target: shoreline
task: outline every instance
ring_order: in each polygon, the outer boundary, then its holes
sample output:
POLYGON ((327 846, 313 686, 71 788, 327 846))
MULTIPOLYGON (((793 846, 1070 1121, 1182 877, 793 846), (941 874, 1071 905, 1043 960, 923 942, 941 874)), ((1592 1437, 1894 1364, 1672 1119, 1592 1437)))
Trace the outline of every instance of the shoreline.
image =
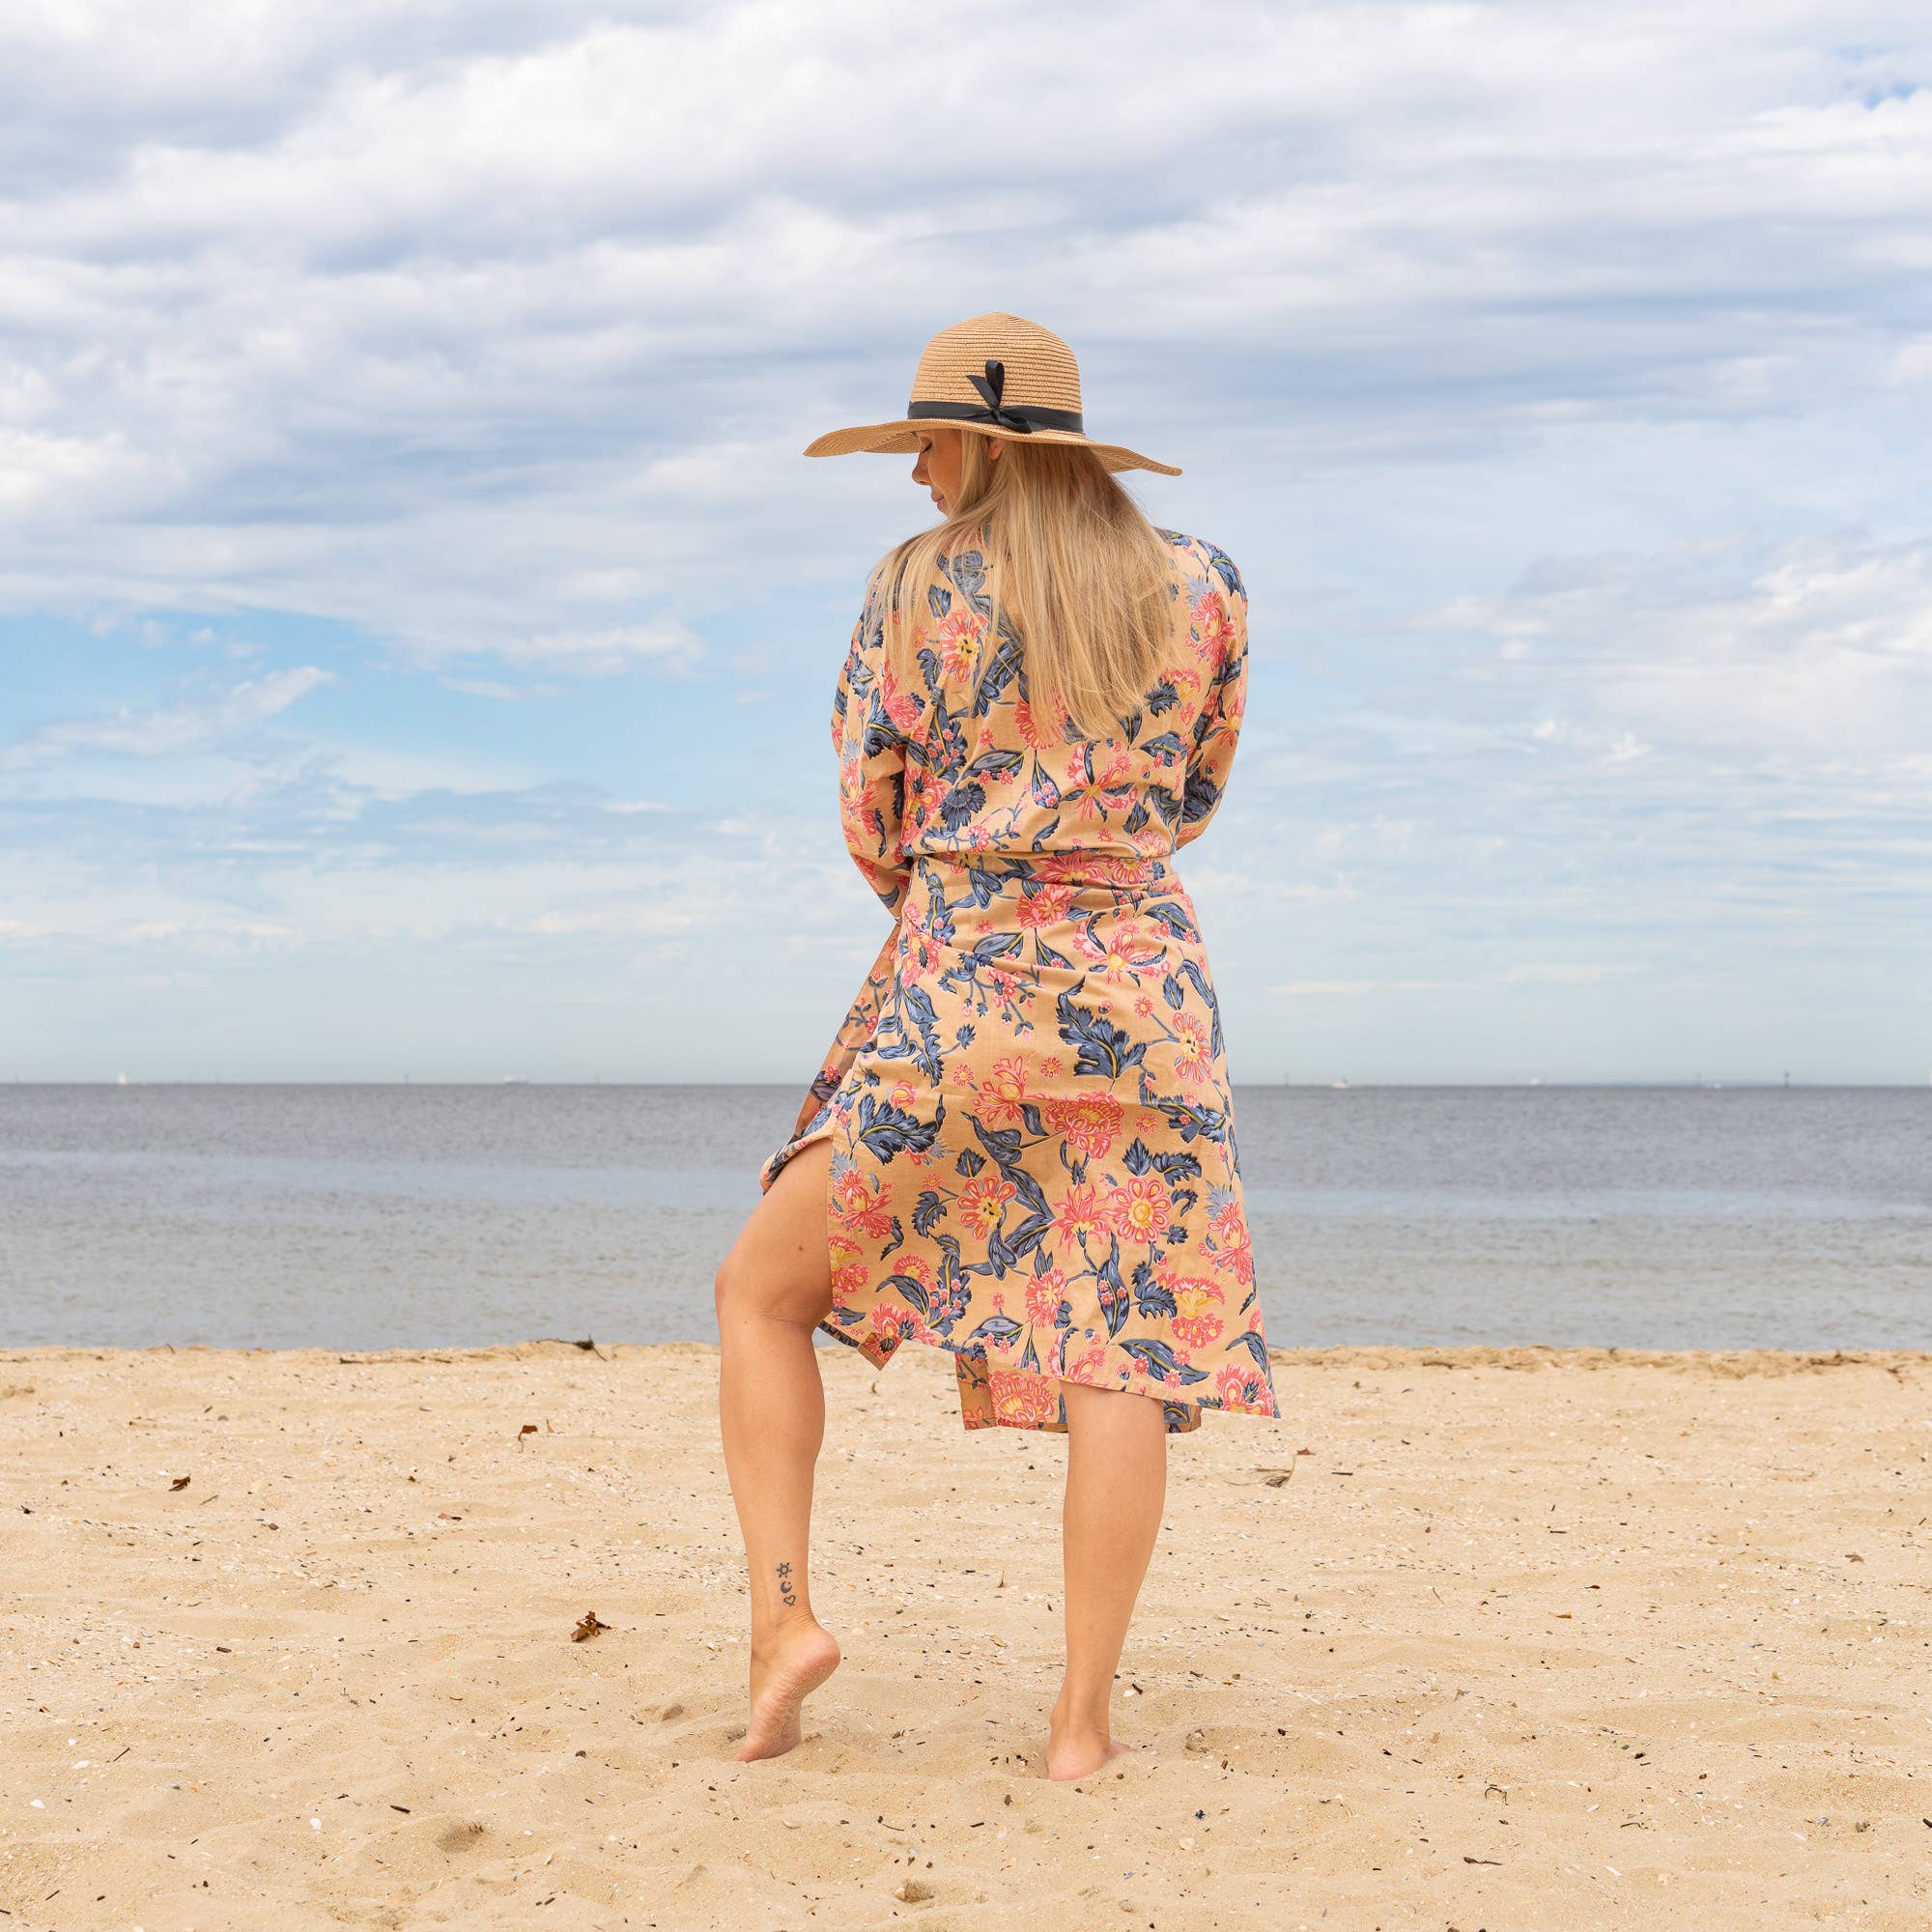
POLYGON ((270 1928, 310 1921, 601 1927, 1033 1929, 1045 1913, 1069 1926, 1537 1929, 1549 1923, 1735 1932, 1802 1921, 1916 1932, 1932 1918, 1932 1736, 1921 1695, 1932 1655, 1932 1352, 1481 1348, 1271 1350, 1284 1420, 1217 1413, 1171 1448, 1167 1518, 1124 1652, 1115 1722, 1128 1754, 1075 1787, 1038 1775, 1059 1661, 1058 1438, 959 1428, 949 1358, 907 1350, 882 1370, 831 1347, 811 1564, 814 1599, 846 1654, 786 1758, 737 1765, 747 1660, 743 1561, 716 1434, 714 1343, 594 1344, 553 1338, 470 1349, 359 1350, 52 1345, 0 1350, 0 1498, 7 1533, 0 1656, 0 1924, 270 1928))
MULTIPOLYGON (((1346 1344, 1302 1349, 1269 1347, 1272 1365, 1294 1368, 1391 1367, 1494 1368, 1503 1370, 1652 1368, 1733 1376, 1792 1374, 1838 1368, 1875 1367, 1904 1373, 1932 1369, 1932 1350, 1646 1349, 1610 1345, 1479 1344, 1436 1345, 1346 1344)), ((354 1364, 416 1360, 571 1358, 627 1361, 667 1350, 717 1350, 716 1342, 700 1338, 652 1343, 579 1341, 547 1336, 510 1343, 345 1350, 321 1344, 281 1347, 160 1342, 136 1346, 76 1343, 0 1346, 0 1361, 22 1362, 84 1358, 232 1355, 247 1359, 283 1358, 354 1364)))

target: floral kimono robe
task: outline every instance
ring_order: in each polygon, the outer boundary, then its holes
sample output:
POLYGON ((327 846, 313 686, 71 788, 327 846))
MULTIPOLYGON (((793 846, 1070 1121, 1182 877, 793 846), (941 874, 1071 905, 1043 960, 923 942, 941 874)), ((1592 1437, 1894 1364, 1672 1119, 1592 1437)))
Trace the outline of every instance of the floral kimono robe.
POLYGON ((835 1298, 822 1327, 882 1367, 908 1341, 952 1352, 964 1426, 1065 1430, 1063 1380, 1159 1399, 1171 1432, 1198 1429, 1202 1407, 1273 1417, 1277 1412, 1244 1205, 1219 1010, 1193 903, 1169 861, 1213 818, 1229 777, 1245 698, 1247 594, 1232 559, 1210 543, 1163 529, 1173 558, 1171 650, 1122 736, 1090 741, 1031 710, 1021 644, 1005 621, 991 637, 980 531, 970 532, 909 612, 894 613, 875 571, 837 687, 831 722, 845 843, 895 922, 804 1098, 793 1132, 760 1167, 761 1189, 807 1142, 833 1140, 825 1223, 835 1298))

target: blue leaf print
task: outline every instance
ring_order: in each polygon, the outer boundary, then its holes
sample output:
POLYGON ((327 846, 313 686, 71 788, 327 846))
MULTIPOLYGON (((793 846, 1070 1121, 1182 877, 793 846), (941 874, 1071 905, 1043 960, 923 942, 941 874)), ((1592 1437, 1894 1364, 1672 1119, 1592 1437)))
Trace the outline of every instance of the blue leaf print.
POLYGON ((1033 1213, 1015 1226, 1006 1243, 1015 1263, 1037 1250, 1040 1244, 1053 1226, 1054 1217, 1050 1210, 1033 1213))
POLYGON ((1155 1103, 1163 1115, 1178 1131, 1182 1142, 1190 1142, 1199 1135, 1218 1142, 1222 1136, 1227 1116, 1220 1110, 1192 1103, 1162 1099, 1155 1103))
MULTIPOLYGON (((1062 991, 1055 1003, 1060 1020, 1059 1038, 1077 1048, 1075 1071, 1116 1081, 1124 1070, 1142 1064, 1146 1054, 1146 1042, 1136 1042, 1131 1036, 1094 1010, 1075 1006, 1069 992, 1062 991)), ((1084 987, 1085 978, 1077 984, 1084 987)))
POLYGON ((1118 1237, 1110 1237, 1110 1251, 1107 1260, 1098 1265, 1098 1297, 1110 1339, 1118 1337, 1129 1312, 1129 1296, 1121 1274, 1119 1263, 1120 1247, 1118 1237))
POLYGON ((938 1129, 939 1122, 923 1122, 868 1093, 860 1095, 858 1138, 882 1161, 890 1161, 896 1153, 908 1151, 929 1151, 938 1129))
POLYGON ((964 776, 971 778, 984 777, 1004 780, 1017 770, 1022 762, 1020 753, 1009 749, 984 753, 975 758, 966 768, 964 776))
POLYGON ((1145 1176, 1152 1163, 1149 1151, 1138 1136, 1122 1151, 1122 1159, 1130 1172, 1137 1176, 1145 1176))
POLYGON ((944 1199, 936 1190, 926 1189, 918 1198, 911 1217, 914 1232, 923 1238, 929 1236, 933 1229, 944 1217, 947 1211, 947 1205, 944 1199))
POLYGON ((874 1040, 874 1049, 882 1060, 912 1058, 922 1071, 934 1081, 941 1077, 942 1058, 938 1036, 937 1015, 930 994, 923 987, 915 985, 903 988, 898 1011, 882 1016, 874 1040), (908 1041, 905 1020, 909 1015, 918 1042, 908 1041))
POLYGON ((973 708, 975 718, 985 716, 1019 673, 1021 655, 1020 642, 1008 628, 1003 614, 998 643, 982 670, 978 687, 979 696, 973 708))
POLYGON ((1202 774, 1196 773, 1189 776, 1186 783, 1182 818, 1184 823, 1192 823, 1208 815, 1218 801, 1220 794, 1219 787, 1202 774))
POLYGON ((1259 1367, 1264 1372, 1268 1369, 1268 1359, 1265 1343, 1262 1335, 1250 1330, 1237 1335, 1227 1345, 1230 1350, 1245 1346, 1259 1367))
POLYGON ((967 955, 977 966, 986 966, 999 959, 1009 957, 1020 952, 1024 942, 1023 935, 1018 931, 1005 931, 990 934, 977 941, 967 955))
POLYGON ((917 1312, 923 1320, 927 1312, 927 1296, 924 1289, 915 1277, 896 1272, 885 1280, 881 1287, 899 1293, 917 1312))
POLYGON ((1151 1372, 1157 1372, 1164 1379, 1171 1375, 1177 1375, 1183 1385, 1205 1380, 1208 1378, 1206 1371, 1179 1364, 1170 1345, 1163 1342, 1129 1338, 1119 1345, 1136 1359, 1145 1363, 1151 1372))
POLYGON ((1015 1267, 1020 1258, 1011 1248, 1000 1225, 996 1225, 985 1235, 986 1265, 995 1280, 1004 1280, 1009 1271, 1015 1267))
POLYGON ((1200 545, 1208 555, 1211 565, 1231 594, 1245 599, 1246 595, 1242 579, 1232 559, 1224 551, 1204 539, 1200 545))
POLYGON ((1171 1009, 1178 1011, 1182 1006, 1184 999, 1184 993, 1179 979, 1172 974, 1163 979, 1162 986, 1163 996, 1171 1009))
POLYGON ((1134 1289, 1134 1313, 1142 1319, 1172 1320, 1179 1311, 1172 1295, 1155 1281, 1151 1281, 1145 1293, 1137 1283, 1134 1289))
POLYGON ((983 596, 984 567, 982 554, 976 549, 967 549, 955 554, 951 560, 950 573, 952 581, 971 607, 983 615, 990 613, 990 600, 983 596))
POLYGON ((970 1123, 988 1154, 1004 1173, 1018 1161, 1020 1151, 1020 1133, 1018 1129, 987 1127, 977 1116, 969 1116, 970 1123))
POLYGON ((963 1177, 970 1178, 979 1174, 985 1164, 984 1157, 976 1149, 961 1149, 955 1162, 956 1169, 963 1177))
POLYGON ((964 1339, 969 1341, 985 1338, 1004 1345, 1017 1338, 1022 1331, 1022 1324, 1003 1313, 996 1313, 988 1317, 969 1332, 964 1339))
POLYGON ((939 807, 940 821, 949 832, 956 832, 972 821, 985 807, 985 794, 982 787, 974 782, 955 782, 939 807))

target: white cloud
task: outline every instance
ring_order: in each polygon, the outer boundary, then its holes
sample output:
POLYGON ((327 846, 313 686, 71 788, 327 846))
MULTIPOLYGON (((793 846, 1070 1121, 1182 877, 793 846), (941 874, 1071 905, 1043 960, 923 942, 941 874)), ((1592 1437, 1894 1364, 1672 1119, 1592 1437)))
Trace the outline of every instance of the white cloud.
POLYGON ((1305 468, 1518 445, 1588 422, 1779 420, 1820 390, 1895 395, 1924 336, 1911 300, 1932 199, 1932 93, 1901 91, 1932 47, 1894 5, 1602 8, 1200 7, 1188 30, 1217 57, 1149 68, 1144 49, 1174 30, 1155 6, 994 5, 980 24, 991 44, 1018 32, 1037 71, 1082 73, 1082 114, 1042 117, 1026 92, 988 91, 972 63, 932 70, 927 22, 898 7, 440 5, 424 10, 201 0, 164 31, 131 3, 16 12, 0 28, 0 153, 16 186, 0 228, 0 503, 14 518, 0 609, 292 609, 355 623, 412 652, 572 675, 689 667, 694 610, 768 580, 810 581, 844 503, 876 497, 886 465, 800 465, 812 433, 895 406, 946 280, 1046 320, 1084 346, 1093 403, 1120 431, 1232 474, 1253 447, 1305 468), (917 74, 927 115, 971 114, 983 160, 968 206, 952 161, 874 108, 917 74))
POLYGON ((1533 654, 1504 650, 1513 682, 1561 694, 1563 713, 1549 712, 1527 728, 1536 743, 1588 750, 1613 765, 1650 754, 1657 742, 1904 753, 1922 744, 1932 713, 1932 541, 1845 534, 1763 543, 1702 540, 1644 554, 1554 560, 1532 568, 1518 590, 1497 598, 1457 598, 1416 614, 1414 625, 1505 640, 1534 639, 1533 654))
POLYGON ((18 769, 79 753, 99 753, 144 758, 176 757, 213 746, 248 726, 281 712, 331 678, 331 673, 315 667, 298 667, 240 683, 213 697, 143 711, 124 709, 107 716, 62 721, 42 725, 0 753, 0 769, 18 769))

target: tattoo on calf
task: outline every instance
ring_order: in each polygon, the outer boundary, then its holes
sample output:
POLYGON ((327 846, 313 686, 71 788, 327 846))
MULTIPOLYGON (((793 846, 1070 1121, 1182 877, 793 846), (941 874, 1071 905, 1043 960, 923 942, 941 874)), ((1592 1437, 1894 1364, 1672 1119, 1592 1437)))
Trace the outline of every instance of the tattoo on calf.
POLYGON ((791 1574, 792 1567, 789 1562, 781 1562, 777 1567, 778 1580, 783 1603, 788 1606, 795 1606, 796 1601, 791 1574))

